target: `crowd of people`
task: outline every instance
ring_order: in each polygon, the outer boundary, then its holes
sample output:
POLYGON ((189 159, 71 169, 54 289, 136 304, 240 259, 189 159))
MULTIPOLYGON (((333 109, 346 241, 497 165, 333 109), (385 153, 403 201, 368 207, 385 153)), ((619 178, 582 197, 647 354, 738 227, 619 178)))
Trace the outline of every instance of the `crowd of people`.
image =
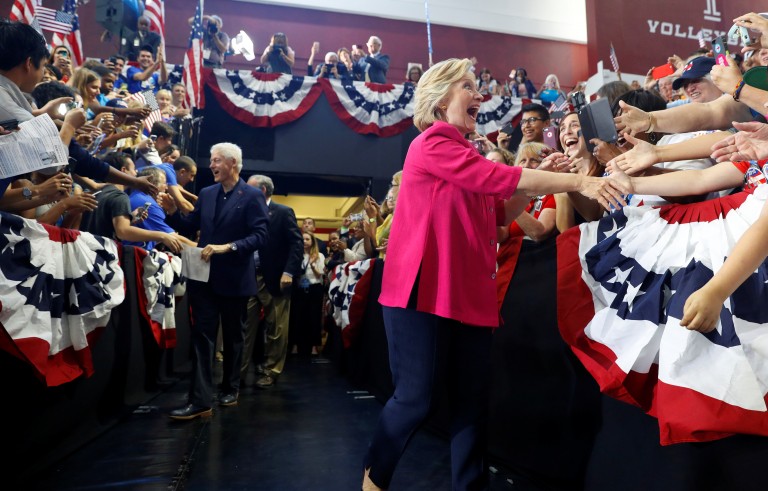
MULTIPOLYGON (((189 293, 196 324, 193 334, 195 368, 187 405, 170 413, 174 419, 187 420, 212 414, 213 368, 220 328, 224 375, 218 403, 233 406, 253 364, 258 388, 267 389, 277 384, 292 346, 300 358, 310 358, 321 345, 323 301, 329 274, 341 263, 386 257, 381 294, 395 393, 385 406, 366 458, 363 489, 385 489, 409 438, 430 412, 435 379, 450 371, 453 412, 454 488, 480 490, 485 480, 482 430, 492 328, 500 321, 519 322, 519 318, 506 318, 502 305, 514 293, 515 262, 521 248, 541 242, 623 206, 717 206, 736 192, 750 193, 767 182, 768 126, 763 116, 768 99, 766 91, 745 81, 746 69, 768 65, 768 19, 748 13, 734 22, 761 34, 741 55, 718 65, 711 53, 698 51, 684 58, 672 54, 668 60, 677 72, 657 79, 650 70, 643 88, 612 81, 596 93, 609 101, 620 137, 614 142, 583 138, 578 90, 566 95, 554 73, 537 90, 522 66, 511 71, 507 80, 497 82, 487 68, 475 72, 475 60, 447 60, 427 69, 410 65, 407 80, 417 86, 414 123, 420 132, 382 202, 366 195, 359 214, 350 215, 326 242, 317 237, 315 220, 307 216, 300 226, 292 209, 273 201, 274 183, 264 174, 241 179, 242 153, 238 146, 223 142, 211 148, 210 167, 216 183, 195 194, 190 190, 198 165, 175 144, 179 121, 190 116, 182 83, 168 88, 163 50, 145 18, 139 18, 136 34, 122 42, 119 54, 75 68, 66 46, 49 47, 30 25, 0 21, 0 120, 24 122, 45 114, 55 122, 70 156, 68 168, 51 168, 0 180, 0 209, 45 223, 87 231, 131 245, 177 253, 194 246, 211 266, 209 282, 190 281, 189 293), (478 135, 475 122, 485 95, 500 95, 540 100, 522 106, 519 127, 507 125, 495 135, 478 135), (150 109, 131 94, 153 91, 162 117, 149 126, 150 109), (572 106, 550 114, 549 103, 565 97, 572 106)), ((687 299, 682 326, 705 333, 715 328, 724 301, 765 259, 763 212, 716 275, 687 299)), ((307 75, 385 83, 390 60, 382 51, 382 39, 372 35, 366 44, 322 53, 318 42, 311 46, 307 75)), ((293 73, 296 57, 284 33, 275 33, 260 58, 265 71, 293 73)), ((218 16, 206 16, 206 67, 222 67, 229 39, 218 16)), ((626 229, 643 226, 639 217, 620 226, 626 229)))

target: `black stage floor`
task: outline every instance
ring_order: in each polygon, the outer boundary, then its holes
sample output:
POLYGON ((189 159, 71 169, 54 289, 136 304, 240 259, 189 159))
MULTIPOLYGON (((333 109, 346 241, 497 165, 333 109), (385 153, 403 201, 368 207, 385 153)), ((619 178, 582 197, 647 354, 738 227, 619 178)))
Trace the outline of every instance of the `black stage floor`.
MULTIPOLYGON (((281 490, 360 490, 362 458, 382 405, 373 398, 352 388, 331 363, 301 363, 291 359, 277 385, 269 391, 248 387, 241 392, 238 407, 216 408, 214 417, 182 423, 168 419, 168 411, 185 403, 188 380, 179 382, 125 418, 105 433, 43 473, 25 489, 54 490, 281 490)), ((422 429, 413 439, 403 458, 392 483, 390 490, 450 490, 449 448, 445 440, 422 429)), ((493 489, 524 489, 505 482, 505 478, 497 473, 493 489)))

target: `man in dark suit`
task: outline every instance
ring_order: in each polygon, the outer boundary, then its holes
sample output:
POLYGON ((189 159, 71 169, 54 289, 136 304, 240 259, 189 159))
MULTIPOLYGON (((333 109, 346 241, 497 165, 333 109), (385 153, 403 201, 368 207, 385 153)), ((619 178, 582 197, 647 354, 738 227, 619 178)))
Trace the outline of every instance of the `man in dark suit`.
POLYGON ((272 387, 282 372, 287 354, 290 305, 290 289, 294 276, 299 275, 303 256, 303 239, 293 210, 289 207, 274 202, 271 198, 274 191, 274 184, 269 177, 262 175, 253 175, 248 180, 248 185, 260 190, 266 196, 269 216, 269 240, 258 251, 258 266, 256 272, 258 293, 248 301, 248 319, 242 368, 241 379, 245 380, 257 338, 262 339, 259 335, 259 310, 264 307, 264 322, 263 327, 266 334, 266 343, 263 347, 264 362, 259 368, 259 377, 256 382, 257 387, 265 389, 272 387))
POLYGON ((386 76, 390 60, 389 56, 381 53, 382 43, 381 39, 376 36, 371 36, 367 43, 368 55, 358 46, 354 53, 360 58, 357 63, 360 69, 365 75, 365 81, 383 84, 386 84, 386 76))
POLYGON ((239 176, 242 165, 242 152, 238 146, 230 143, 218 143, 211 148, 210 167, 216 184, 203 189, 200 193, 193 212, 184 218, 175 213, 169 221, 187 232, 200 230, 198 246, 202 248, 201 259, 211 264, 208 282, 189 280, 188 289, 194 323, 192 327, 193 363, 193 375, 190 387, 188 405, 170 412, 173 419, 186 420, 212 415, 211 405, 213 393, 212 368, 218 327, 221 323, 224 352, 222 391, 218 401, 221 406, 231 406, 237 404, 248 298, 257 293, 256 272, 253 253, 268 241, 268 214, 263 193, 247 185, 239 176))
POLYGON ((144 46, 151 46, 153 57, 157 56, 159 48, 162 42, 161 36, 157 33, 150 30, 150 21, 148 17, 142 15, 138 19, 135 33, 125 28, 126 34, 121 41, 120 54, 126 56, 131 61, 137 61, 140 49, 144 46))

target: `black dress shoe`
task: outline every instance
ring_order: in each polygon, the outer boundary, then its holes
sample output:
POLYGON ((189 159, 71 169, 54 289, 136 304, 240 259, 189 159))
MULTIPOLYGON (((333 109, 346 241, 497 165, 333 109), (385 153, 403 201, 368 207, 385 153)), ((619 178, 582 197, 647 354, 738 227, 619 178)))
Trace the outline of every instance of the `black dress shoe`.
POLYGON ((223 394, 219 399, 219 404, 222 406, 232 406, 237 405, 238 401, 238 393, 233 393, 223 394))
POLYGON ((173 419, 178 420, 191 420, 200 417, 208 417, 212 416, 212 408, 208 407, 198 406, 193 404, 189 404, 181 408, 171 411, 169 416, 173 419))

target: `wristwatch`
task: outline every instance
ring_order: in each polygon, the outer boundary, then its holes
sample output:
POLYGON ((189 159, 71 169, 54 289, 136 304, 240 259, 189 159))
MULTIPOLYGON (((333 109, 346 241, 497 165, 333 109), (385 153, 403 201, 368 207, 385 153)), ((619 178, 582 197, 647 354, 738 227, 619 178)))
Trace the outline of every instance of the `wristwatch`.
POLYGON ((31 200, 33 196, 32 197, 32 192, 30 188, 26 187, 22 188, 22 196, 27 200, 31 200))
POLYGON ((229 247, 231 251, 237 251, 238 249, 237 245, 234 243, 229 243, 229 247))

